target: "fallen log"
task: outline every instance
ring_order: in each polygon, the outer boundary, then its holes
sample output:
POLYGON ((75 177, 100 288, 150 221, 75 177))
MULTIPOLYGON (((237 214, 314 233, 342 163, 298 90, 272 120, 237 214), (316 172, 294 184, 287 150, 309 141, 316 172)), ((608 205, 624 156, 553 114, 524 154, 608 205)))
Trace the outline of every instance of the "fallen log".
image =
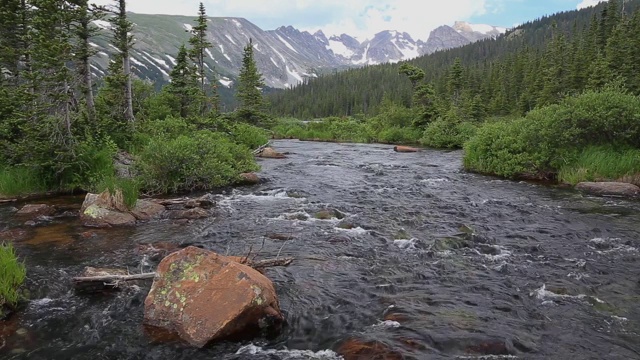
POLYGON ((263 151, 266 148, 270 146, 271 142, 272 141, 268 141, 266 144, 262 145, 253 151, 253 155, 256 155, 263 151))
MULTIPOLYGON (((113 290, 118 289, 124 284, 130 281, 145 280, 153 279, 157 273, 153 272, 136 274, 128 274, 116 273, 112 274, 102 271, 93 276, 79 276, 72 279, 76 290, 83 292, 97 292, 107 290, 113 290)), ((285 267, 289 265, 293 262, 294 258, 289 257, 285 258, 280 258, 252 261, 244 257, 239 262, 249 266, 259 271, 271 267, 283 266, 285 267)), ((112 272, 122 272, 122 270, 113 269, 112 272)), ((110 271, 107 268, 102 270, 110 271)), ((85 269, 85 274, 88 272, 85 269)))

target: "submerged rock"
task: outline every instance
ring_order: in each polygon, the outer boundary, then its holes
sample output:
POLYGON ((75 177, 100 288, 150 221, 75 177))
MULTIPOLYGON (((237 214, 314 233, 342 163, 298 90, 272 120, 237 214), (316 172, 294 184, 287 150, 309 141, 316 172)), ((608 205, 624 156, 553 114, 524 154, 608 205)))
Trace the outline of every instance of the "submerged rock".
POLYGON ((222 256, 214 252, 191 246, 166 256, 159 264, 153 284, 145 301, 144 324, 151 334, 165 338, 176 336, 194 346, 202 347, 214 341, 242 339, 279 330, 284 321, 274 287, 271 281, 253 268, 236 262, 233 258, 222 256))
POLYGON ((27 204, 20 209, 15 215, 26 216, 34 218, 41 216, 50 216, 54 214, 56 210, 55 206, 43 204, 27 204))
POLYGON ((390 348, 382 342, 372 341, 367 342, 356 339, 349 339, 342 344, 337 351, 343 358, 345 360, 400 360, 404 358, 401 353, 390 348))
POLYGON ((158 217, 165 211, 165 207, 155 202, 146 200, 137 200, 136 204, 130 212, 136 219, 141 220, 147 220, 158 217))
POLYGON ((640 195, 640 187, 629 183, 617 182, 583 182, 576 185, 576 189, 584 192, 596 195, 623 196, 631 196, 631 197, 640 195))

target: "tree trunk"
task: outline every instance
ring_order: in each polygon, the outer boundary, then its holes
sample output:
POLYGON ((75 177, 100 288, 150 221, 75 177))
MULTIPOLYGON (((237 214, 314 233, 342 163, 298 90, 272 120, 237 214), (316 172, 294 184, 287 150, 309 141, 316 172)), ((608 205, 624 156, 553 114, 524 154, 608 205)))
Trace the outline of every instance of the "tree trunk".
POLYGON ((132 89, 131 70, 129 52, 128 50, 123 53, 123 72, 126 78, 125 92, 126 110, 126 117, 129 122, 133 123, 135 120, 133 109, 132 89))
MULTIPOLYGON (((91 122, 91 126, 95 126, 96 116, 95 103, 93 93, 92 77, 90 65, 90 57, 88 56, 90 47, 89 37, 85 37, 83 45, 85 47, 85 51, 86 56, 84 56, 82 65, 84 69, 84 84, 85 100, 87 105, 88 115, 89 121, 91 122)), ((82 30, 86 33, 88 30, 88 23, 83 23, 82 25, 84 29, 82 30)))

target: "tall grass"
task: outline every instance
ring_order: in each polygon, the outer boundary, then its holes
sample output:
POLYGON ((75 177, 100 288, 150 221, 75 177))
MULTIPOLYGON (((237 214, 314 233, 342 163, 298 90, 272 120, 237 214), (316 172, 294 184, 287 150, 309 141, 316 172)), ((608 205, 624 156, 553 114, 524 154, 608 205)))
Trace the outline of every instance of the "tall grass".
POLYGON ((14 248, 10 243, 6 244, 0 244, 0 318, 2 318, 2 308, 6 306, 11 307, 15 307, 18 303, 20 299, 20 294, 18 290, 23 283, 26 277, 26 269, 23 263, 18 260, 14 248))
POLYGON ((560 169, 558 176, 558 181, 574 185, 584 181, 624 180, 632 182, 637 182, 640 178, 640 149, 633 149, 617 150, 611 147, 598 146, 600 147, 589 147, 580 153, 575 161, 571 162, 560 169))
POLYGON ((46 191, 47 187, 43 178, 39 172, 32 167, 15 166, 13 167, 0 167, 0 195, 11 196, 24 195, 38 193, 46 191))
POLYGON ((117 190, 121 190, 122 192, 124 202, 128 209, 132 209, 135 205, 138 199, 140 188, 139 182, 135 179, 118 178, 114 176, 104 177, 95 186, 94 192, 101 193, 108 189, 111 194, 115 194, 117 190))

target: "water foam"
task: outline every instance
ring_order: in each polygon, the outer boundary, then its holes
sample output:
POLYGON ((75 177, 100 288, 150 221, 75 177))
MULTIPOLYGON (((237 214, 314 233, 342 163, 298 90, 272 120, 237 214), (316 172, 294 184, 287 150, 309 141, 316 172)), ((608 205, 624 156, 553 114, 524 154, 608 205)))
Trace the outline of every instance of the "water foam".
POLYGON ((283 360, 307 360, 311 359, 320 360, 343 360, 343 357, 331 350, 322 350, 315 352, 308 350, 291 350, 285 349, 281 350, 269 349, 265 349, 259 346, 253 344, 249 344, 239 349, 236 353, 236 355, 266 355, 270 356, 274 355, 283 360))

